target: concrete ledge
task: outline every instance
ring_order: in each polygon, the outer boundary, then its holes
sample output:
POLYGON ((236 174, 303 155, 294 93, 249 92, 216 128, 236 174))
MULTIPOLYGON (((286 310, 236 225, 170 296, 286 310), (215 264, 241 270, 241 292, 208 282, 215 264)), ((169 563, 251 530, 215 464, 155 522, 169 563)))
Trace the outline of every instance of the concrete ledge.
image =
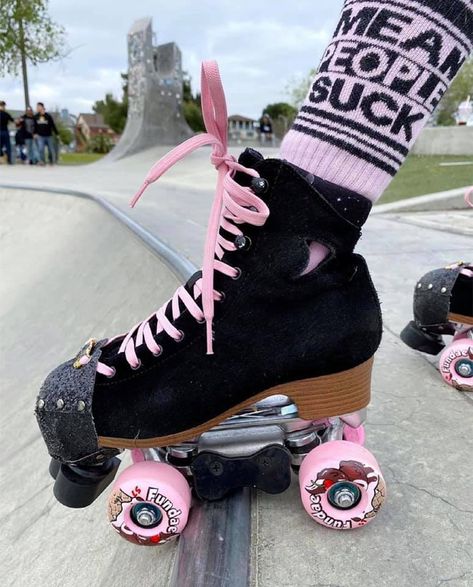
POLYGON ((410 198, 396 202, 378 205, 373 208, 371 214, 375 215, 379 214, 397 212, 415 212, 451 210, 464 210, 466 206, 465 199, 465 194, 470 187, 470 186, 459 188, 441 192, 410 198))
POLYGON ((411 152, 416 155, 473 155, 473 127, 461 126, 453 126, 449 127, 442 127, 426 128, 422 131, 411 152))

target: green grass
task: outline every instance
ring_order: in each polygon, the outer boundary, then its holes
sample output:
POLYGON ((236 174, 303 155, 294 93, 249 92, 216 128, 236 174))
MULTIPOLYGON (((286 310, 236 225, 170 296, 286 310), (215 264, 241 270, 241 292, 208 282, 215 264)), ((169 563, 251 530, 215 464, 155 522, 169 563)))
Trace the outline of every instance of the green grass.
POLYGON ((62 153, 60 157, 60 165, 84 165, 95 162, 100 159, 104 156, 103 154, 91 153, 62 153))
POLYGON ((380 204, 392 202, 416 196, 443 191, 466 186, 473 184, 473 156, 422 156, 410 155, 379 201, 380 204), (470 162, 470 165, 454 166, 441 166, 440 163, 452 163, 455 162, 470 162))

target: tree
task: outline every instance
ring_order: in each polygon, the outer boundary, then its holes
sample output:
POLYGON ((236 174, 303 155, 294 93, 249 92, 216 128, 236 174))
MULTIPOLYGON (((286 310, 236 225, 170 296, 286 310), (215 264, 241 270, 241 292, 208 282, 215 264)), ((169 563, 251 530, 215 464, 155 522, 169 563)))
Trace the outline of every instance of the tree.
POLYGON ((437 109, 437 124, 440 126, 448 126, 455 125, 456 121, 454 116, 460 103, 468 98, 468 96, 473 96, 473 57, 469 57, 465 62, 447 91, 440 102, 437 109))
POLYGON ((289 81, 286 87, 286 92, 290 99, 290 103, 298 110, 304 101, 308 93, 313 81, 313 79, 317 73, 317 69, 313 67, 305 77, 296 77, 289 81))
POLYGON ((205 130, 201 107, 201 97, 198 92, 195 96, 192 91, 191 77, 186 73, 184 73, 183 86, 183 111, 185 119, 187 123, 193 131, 198 132, 205 130))
POLYGON ((297 109, 293 106, 285 102, 280 102, 278 103, 270 104, 266 106, 263 111, 263 115, 268 114, 271 119, 275 120, 281 117, 285 118, 292 121, 297 113, 297 109))
POLYGON ((93 107, 94 112, 103 116, 105 123, 109 125, 116 133, 121 134, 123 131, 126 123, 128 106, 127 102, 116 100, 111 93, 107 93, 104 100, 96 101, 93 107))
POLYGON ((280 138, 284 136, 294 120, 298 110, 293 106, 285 102, 280 102, 267 105, 263 110, 262 116, 266 114, 271 118, 273 125, 273 130, 276 136, 280 138))
POLYGON ((107 93, 104 100, 97 100, 93 106, 94 112, 103 116, 105 123, 109 125, 115 133, 121 134, 125 128, 128 110, 128 74, 124 73, 121 73, 122 83, 122 101, 115 99, 111 93, 107 93))
POLYGON ((200 132, 205 130, 200 104, 198 104, 194 101, 185 102, 184 100, 183 105, 183 111, 185 119, 187 123, 192 130, 196 132, 200 132))
POLYGON ((28 61, 35 66, 41 63, 59 59, 65 55, 65 31, 63 27, 52 21, 48 14, 48 0, 2 0, 0 14, 0 74, 18 76, 20 69, 22 73, 25 103, 25 108, 30 105, 29 94, 27 65, 28 61))
POLYGON ((113 146, 111 139, 106 134, 100 133, 93 137, 89 142, 87 151, 102 154, 106 154, 110 152, 113 146))
POLYGON ((71 130, 67 127, 65 125, 60 119, 55 119, 55 123, 58 131, 59 140, 61 144, 66 146, 73 142, 74 136, 71 130))

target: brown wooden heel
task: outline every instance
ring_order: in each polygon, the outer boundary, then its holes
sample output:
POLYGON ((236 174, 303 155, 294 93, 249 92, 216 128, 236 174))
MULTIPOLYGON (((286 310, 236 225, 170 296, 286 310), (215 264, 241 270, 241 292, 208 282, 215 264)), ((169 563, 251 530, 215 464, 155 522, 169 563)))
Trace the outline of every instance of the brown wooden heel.
POLYGON ((278 386, 272 389, 272 393, 287 395, 297 404, 299 415, 302 419, 312 420, 351 413, 363 409, 369 404, 371 391, 371 377, 373 362, 373 357, 355 368, 338 373, 310 379, 301 380, 278 386))
POLYGON ((469 316, 460 314, 453 313, 449 313, 448 318, 451 322, 455 322, 461 324, 469 325, 473 325, 473 316, 469 316))

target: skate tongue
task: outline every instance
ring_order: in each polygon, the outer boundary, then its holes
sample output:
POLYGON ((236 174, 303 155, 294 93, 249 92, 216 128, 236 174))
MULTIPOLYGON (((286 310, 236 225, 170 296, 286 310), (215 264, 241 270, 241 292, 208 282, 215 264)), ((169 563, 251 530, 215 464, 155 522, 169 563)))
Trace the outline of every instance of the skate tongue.
MULTIPOLYGON (((255 168, 258 163, 264 160, 263 155, 257 151, 251 148, 246 148, 240 155, 238 159, 238 163, 245 167, 250 168, 255 168)), ((234 177, 235 181, 244 187, 250 186, 251 180, 253 178, 246 174, 241 172, 237 172, 234 177)))

